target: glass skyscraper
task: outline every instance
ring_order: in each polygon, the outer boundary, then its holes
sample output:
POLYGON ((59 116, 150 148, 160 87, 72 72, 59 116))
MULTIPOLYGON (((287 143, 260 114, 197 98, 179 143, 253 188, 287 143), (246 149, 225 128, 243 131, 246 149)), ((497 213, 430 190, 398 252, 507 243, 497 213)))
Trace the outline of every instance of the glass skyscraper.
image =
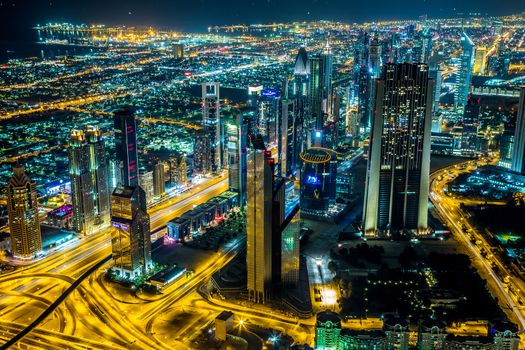
POLYGON ((368 236, 387 235, 392 231, 411 231, 419 233, 427 232, 429 177, 431 120, 434 82, 428 78, 428 67, 424 64, 388 64, 384 67, 382 76, 377 82, 375 113, 372 130, 367 173, 367 180, 364 206, 363 231, 368 236))

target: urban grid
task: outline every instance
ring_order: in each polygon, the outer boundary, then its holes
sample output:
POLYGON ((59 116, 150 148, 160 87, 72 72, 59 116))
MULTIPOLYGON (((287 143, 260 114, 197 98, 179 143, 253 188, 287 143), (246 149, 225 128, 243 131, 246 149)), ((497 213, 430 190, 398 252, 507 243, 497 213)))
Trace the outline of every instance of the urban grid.
POLYGON ((160 349, 477 350, 524 350, 525 342, 525 11, 503 16, 479 13, 457 13, 451 16, 353 23, 325 20, 253 24, 211 24, 198 33, 158 27, 153 23, 130 25, 49 22, 33 23, 32 52, 0 47, 0 349, 160 349))

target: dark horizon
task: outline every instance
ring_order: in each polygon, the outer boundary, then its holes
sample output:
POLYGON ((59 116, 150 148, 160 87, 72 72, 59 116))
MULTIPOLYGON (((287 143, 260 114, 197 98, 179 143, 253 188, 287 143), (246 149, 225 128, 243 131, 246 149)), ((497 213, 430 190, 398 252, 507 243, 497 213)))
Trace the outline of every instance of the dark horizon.
POLYGON ((327 20, 340 21, 349 23, 388 20, 411 20, 425 14, 430 18, 447 18, 476 13, 492 16, 510 15, 525 11, 525 3, 521 0, 507 0, 496 2, 488 0, 471 1, 459 5, 453 0, 432 1, 428 0, 400 0, 394 8, 389 0, 376 0, 375 4, 364 7, 362 3, 349 3, 344 0, 316 0, 304 1, 294 0, 246 2, 239 0, 216 1, 204 0, 180 3, 167 0, 154 0, 147 2, 137 0, 123 1, 105 1, 97 0, 80 3, 63 0, 33 2, 29 0, 10 0, 0 5, 0 40, 31 40, 33 36, 31 32, 33 25, 49 22, 94 23, 113 25, 126 25, 149 26, 164 29, 170 29, 188 32, 204 32, 208 26, 230 24, 247 24, 281 22, 327 20))

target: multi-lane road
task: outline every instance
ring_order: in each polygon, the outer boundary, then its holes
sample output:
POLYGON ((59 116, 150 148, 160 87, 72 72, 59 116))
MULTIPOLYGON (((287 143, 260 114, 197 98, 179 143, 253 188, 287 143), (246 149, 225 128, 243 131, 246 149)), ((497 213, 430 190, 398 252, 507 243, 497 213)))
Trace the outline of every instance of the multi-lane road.
POLYGON ((452 181, 460 174, 474 171, 479 166, 487 164, 487 160, 481 159, 442 169, 431 175, 430 199, 442 219, 446 222, 457 241, 466 249, 481 276, 486 279, 490 291, 497 299, 508 317, 518 325, 521 331, 525 330, 525 311, 521 304, 521 297, 517 295, 516 290, 525 290, 525 284, 519 276, 515 276, 499 259, 497 254, 493 254, 493 249, 482 234, 477 231, 470 223, 460 208, 460 203, 465 201, 454 198, 444 191, 448 183, 452 181), (500 272, 498 275, 493 269, 497 266, 500 272), (504 277, 508 276, 507 282, 504 277), (469 236, 474 237, 472 241, 469 236))

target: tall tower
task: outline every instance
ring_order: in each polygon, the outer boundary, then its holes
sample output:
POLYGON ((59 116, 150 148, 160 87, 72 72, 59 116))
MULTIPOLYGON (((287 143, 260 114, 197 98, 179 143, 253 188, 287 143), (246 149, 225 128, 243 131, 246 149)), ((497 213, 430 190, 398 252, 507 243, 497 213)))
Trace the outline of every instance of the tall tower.
POLYGON ((152 267, 151 252, 150 223, 150 216, 147 214, 145 193, 140 186, 131 186, 119 185, 113 192, 111 200, 112 213, 111 218, 112 228, 112 253, 114 264, 114 268, 121 277, 128 279, 132 279, 145 274, 152 267))
POLYGON ((206 133, 207 132, 201 131, 197 132, 194 138, 193 151, 193 168, 194 174, 198 174, 203 175, 211 173, 213 160, 211 140, 206 133))
POLYGON ((454 96, 454 105, 456 109, 466 106, 469 90, 474 63, 476 50, 476 46, 467 34, 463 32, 461 39, 462 49, 462 53, 456 79, 456 90, 454 96))
POLYGON ((431 119, 434 82, 428 78, 428 65, 403 63, 405 64, 386 64, 382 77, 377 82, 377 92, 369 155, 364 206, 363 231, 368 236, 387 235, 392 231, 410 231, 420 233, 427 232, 429 177, 431 119))
MULTIPOLYGON (((308 112, 307 133, 310 141, 314 132, 322 132, 323 127, 330 112, 330 99, 332 87, 332 68, 333 56, 328 45, 319 56, 309 58, 310 73, 308 97, 308 112)), ((309 141, 308 148, 315 142, 309 141)))
POLYGON ((42 243, 38 209, 38 201, 35 183, 31 182, 24 169, 20 164, 13 167, 13 176, 9 181, 7 187, 7 200, 9 224, 12 246, 12 251, 14 256, 22 258, 32 258, 42 250, 42 243))
POLYGON ((219 82, 202 83, 202 104, 203 126, 207 135, 210 139, 212 158, 212 171, 215 172, 219 171, 223 167, 222 150, 223 144, 221 138, 220 125, 221 121, 220 115, 219 82))
POLYGON ((81 130, 71 130, 70 135, 70 146, 68 150, 69 170, 71 182, 71 190, 73 209, 73 226, 76 232, 87 235, 93 233, 98 229, 102 228, 109 225, 110 217, 108 173, 108 168, 105 153, 105 148, 100 129, 98 127, 88 126, 85 133, 81 130))
MULTIPOLYGON (((298 52, 295 63, 292 90, 289 97, 296 101, 295 106, 293 110, 294 130, 296 136, 295 155, 295 159, 297 159, 298 155, 306 146, 306 144, 310 137, 312 130, 308 129, 309 125, 308 123, 309 119, 307 115, 308 109, 308 89, 310 77, 310 65, 308 61, 308 55, 305 48, 301 47, 298 52)), ((286 166, 287 169, 292 169, 292 167, 286 166)), ((289 111, 288 107, 285 108, 289 111)))
POLYGON ((463 127, 461 143, 462 154, 470 156, 475 156, 477 152, 478 146, 478 138, 477 136, 480 119, 481 108, 480 99, 478 98, 469 97, 463 113, 463 127))
POLYGON ((249 153, 247 161, 247 252, 247 287, 250 299, 256 302, 263 303, 268 300, 272 282, 272 209, 274 161, 264 145, 263 138, 259 135, 251 139, 253 150, 249 153))
POLYGON ((258 119, 257 123, 258 133, 262 135, 265 143, 270 148, 277 146, 279 129, 280 111, 280 100, 281 96, 279 91, 275 89, 266 89, 262 91, 260 99, 258 101, 258 119))
POLYGON ((228 149, 228 160, 227 160, 229 172, 229 188, 239 194, 239 203, 244 207, 246 200, 246 186, 247 156, 247 122, 243 120, 243 117, 239 114, 234 123, 233 121, 225 124, 225 143, 228 149))
POLYGON ((511 170, 521 174, 525 174, 525 88, 522 88, 520 97, 515 129, 513 140, 511 170))
POLYGON ((124 107, 114 111, 114 120, 115 142, 117 162, 118 162, 121 174, 121 184, 128 186, 135 186, 139 184, 138 179, 138 170, 137 139, 136 121, 134 111, 130 108, 124 107))

